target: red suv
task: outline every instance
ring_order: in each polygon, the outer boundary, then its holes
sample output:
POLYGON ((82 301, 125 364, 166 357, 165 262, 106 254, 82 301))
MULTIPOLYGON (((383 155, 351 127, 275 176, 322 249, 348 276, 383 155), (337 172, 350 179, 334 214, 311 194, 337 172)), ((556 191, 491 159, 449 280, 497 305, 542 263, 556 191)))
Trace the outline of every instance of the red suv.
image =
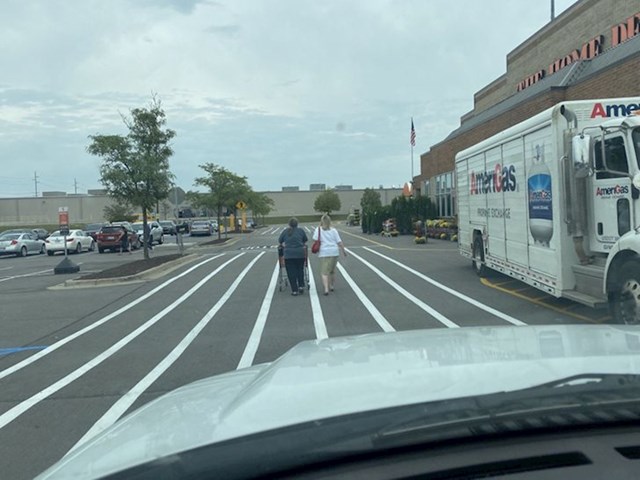
POLYGON ((128 242, 133 250, 140 248, 141 245, 139 237, 128 222, 122 222, 103 226, 96 235, 96 240, 99 253, 102 253, 106 250, 119 251, 121 247, 122 239, 125 229, 126 229, 128 237, 128 242))

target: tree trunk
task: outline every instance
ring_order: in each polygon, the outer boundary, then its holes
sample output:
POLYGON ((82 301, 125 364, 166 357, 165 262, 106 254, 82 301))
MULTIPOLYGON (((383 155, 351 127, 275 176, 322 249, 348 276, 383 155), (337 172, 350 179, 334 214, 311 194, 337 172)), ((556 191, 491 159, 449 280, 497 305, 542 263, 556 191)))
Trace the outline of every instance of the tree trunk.
POLYGON ((147 232, 148 224, 148 213, 146 207, 142 207, 143 219, 143 250, 144 260, 149 259, 148 240, 147 232))

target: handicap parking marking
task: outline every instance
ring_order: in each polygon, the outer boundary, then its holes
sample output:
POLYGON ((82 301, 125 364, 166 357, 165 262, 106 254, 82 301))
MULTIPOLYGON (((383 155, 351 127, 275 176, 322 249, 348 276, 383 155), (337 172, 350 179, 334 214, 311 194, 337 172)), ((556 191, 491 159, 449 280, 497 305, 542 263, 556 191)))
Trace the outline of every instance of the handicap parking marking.
POLYGON ((25 351, 42 350, 48 347, 46 346, 29 346, 25 347, 10 347, 0 348, 0 356, 2 356, 25 351))

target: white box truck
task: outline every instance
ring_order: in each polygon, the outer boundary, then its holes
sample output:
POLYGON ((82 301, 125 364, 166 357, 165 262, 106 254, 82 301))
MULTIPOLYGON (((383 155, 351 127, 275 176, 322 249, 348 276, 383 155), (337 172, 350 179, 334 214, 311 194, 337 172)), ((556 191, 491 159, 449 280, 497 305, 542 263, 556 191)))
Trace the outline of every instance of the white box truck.
POLYGON ((487 268, 504 273, 557 297, 563 297, 594 307, 609 305, 615 322, 640 324, 640 97, 563 102, 456 154, 456 189, 458 213, 460 253, 472 260, 473 267, 479 275, 485 274, 487 268))

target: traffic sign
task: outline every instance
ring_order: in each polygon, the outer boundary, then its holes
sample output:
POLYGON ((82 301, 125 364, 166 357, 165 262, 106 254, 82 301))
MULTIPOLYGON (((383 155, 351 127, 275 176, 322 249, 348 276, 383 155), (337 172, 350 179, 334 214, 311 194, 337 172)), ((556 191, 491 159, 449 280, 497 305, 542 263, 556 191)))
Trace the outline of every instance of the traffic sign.
POLYGON ((58 211, 59 213, 59 229, 61 234, 65 236, 69 234, 69 220, 68 207, 59 207, 58 211))

